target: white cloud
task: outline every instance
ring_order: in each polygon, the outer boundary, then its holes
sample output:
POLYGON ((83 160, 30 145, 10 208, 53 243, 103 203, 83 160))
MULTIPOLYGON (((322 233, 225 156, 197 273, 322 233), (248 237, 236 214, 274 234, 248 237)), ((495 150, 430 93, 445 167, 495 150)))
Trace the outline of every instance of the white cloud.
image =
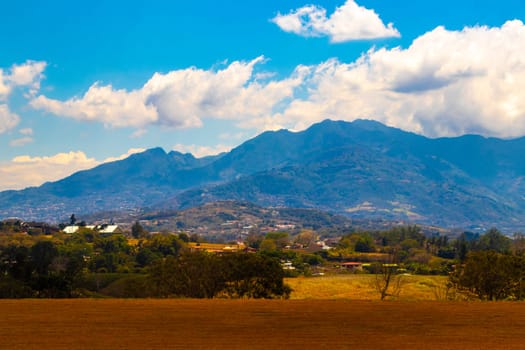
POLYGON ((47 65, 47 63, 43 61, 36 61, 28 60, 22 64, 16 64, 11 67, 9 71, 0 70, 0 101, 5 100, 11 93, 14 87, 24 87, 29 88, 29 96, 34 96, 40 88, 41 81, 44 77, 43 72, 47 65))
POLYGON ((4 73, 3 69, 0 69, 0 101, 4 101, 9 94, 11 90, 10 86, 9 85, 6 80, 8 79, 4 73))
POLYGON ((175 144, 172 149, 179 152, 184 153, 190 153, 196 157, 199 158, 211 155, 216 155, 221 153, 230 151, 233 147, 221 144, 213 146, 205 146, 191 145, 175 144))
POLYGON ((273 121, 297 128, 306 127, 312 123, 327 118, 352 120, 358 118, 375 119, 388 124, 431 136, 449 136, 473 133, 504 137, 520 136, 525 134, 525 27, 520 20, 506 22, 502 27, 468 27, 461 31, 449 31, 441 26, 419 37, 406 50, 402 48, 371 50, 354 63, 343 63, 333 59, 311 68, 311 75, 307 78, 308 95, 301 99, 296 99, 289 104, 282 113, 274 115, 273 121))
POLYGON ((91 86, 84 96, 72 98, 66 101, 58 101, 41 95, 29 102, 34 108, 44 110, 56 115, 82 120, 100 121, 110 127, 122 127, 129 126, 142 129, 149 125, 155 124, 178 128, 201 127, 204 118, 226 119, 239 121, 271 114, 275 106, 287 98, 291 98, 295 87, 301 85, 303 76, 300 68, 288 78, 283 80, 261 81, 255 79, 254 66, 264 61, 262 56, 248 62, 234 61, 222 70, 206 70, 191 68, 173 71, 166 74, 155 73, 142 88, 130 91, 114 89, 111 85, 102 86, 97 83, 91 86))
POLYGON ((239 132, 230 133, 228 132, 219 134, 218 137, 219 139, 224 140, 240 140, 248 138, 251 136, 257 136, 255 135, 251 135, 245 132, 241 131, 239 132))
POLYGON ((28 60, 23 64, 17 65, 13 65, 10 76, 8 77, 8 81, 14 86, 26 86, 30 88, 30 97, 37 93, 40 88, 40 82, 44 77, 43 72, 47 65, 47 63, 42 61, 34 61, 28 60))
POLYGON ((122 160, 128 157, 133 154, 140 153, 144 152, 146 149, 142 148, 130 148, 126 153, 116 157, 111 157, 107 158, 100 163, 104 163, 111 162, 115 161, 122 160))
POLYGON ((307 37, 311 37, 328 36, 332 42, 336 43, 357 40, 382 38, 393 37, 400 37, 398 30, 394 28, 392 23, 385 25, 375 11, 358 5, 354 0, 347 0, 344 4, 336 9, 328 18, 326 9, 314 5, 310 5, 302 7, 285 15, 279 14, 271 20, 284 31, 293 33, 307 37))
POLYGON ((510 137, 525 135, 525 26, 521 21, 515 20, 498 27, 475 26, 453 31, 439 27, 415 39, 409 47, 372 49, 357 60, 349 63, 331 59, 314 66, 298 66, 290 76, 281 78, 256 71, 256 66, 265 60, 263 56, 248 62, 235 61, 221 69, 205 70, 194 68, 178 70, 163 74, 157 73, 139 89, 130 91, 114 89, 110 86, 93 85, 84 96, 64 101, 54 100, 41 96, 32 101, 33 106, 56 114, 84 120, 96 120, 111 126, 133 126, 144 132, 150 124, 181 128, 201 126, 207 118, 230 120, 238 127, 255 130, 273 130, 284 128, 299 130, 325 118, 349 120, 367 118, 430 136, 453 136, 468 133, 477 133, 489 136, 510 137))
POLYGON ((19 147, 33 142, 33 138, 31 137, 20 137, 22 138, 15 139, 11 141, 10 141, 9 145, 13 147, 19 147))
POLYGON ((126 154, 116 157, 111 157, 99 162, 94 158, 88 157, 83 151, 74 151, 56 154, 56 155, 40 157, 33 157, 26 155, 18 156, 7 162, 0 162, 0 191, 11 189, 21 189, 32 186, 38 186, 46 182, 59 180, 78 171, 92 168, 103 163, 123 159, 134 153, 142 152, 145 149, 130 149, 126 154))
POLYGON ((30 128, 24 128, 19 130, 19 133, 23 135, 29 136, 33 135, 33 130, 30 128))
POLYGON ((78 120, 95 121, 102 122, 111 127, 122 127, 126 126, 141 127, 147 124, 156 122, 158 118, 157 112, 153 106, 145 103, 145 97, 141 90, 129 91, 121 89, 116 91, 111 85, 101 86, 95 82, 81 98, 75 97, 64 102, 48 98, 42 95, 38 96, 30 102, 31 106, 37 109, 42 109, 59 116, 66 116, 78 120))
POLYGON ((4 133, 14 128, 20 122, 20 117, 16 114, 10 111, 7 102, 9 96, 15 87, 20 87, 29 88, 29 96, 34 95, 40 87, 40 82, 43 77, 42 73, 46 66, 46 62, 29 61, 28 59, 24 64, 14 65, 7 71, 0 68, 0 134, 4 133))
POLYGON ((20 118, 17 114, 13 113, 9 110, 8 106, 4 104, 0 104, 0 134, 4 133, 12 129, 18 125, 20 118))

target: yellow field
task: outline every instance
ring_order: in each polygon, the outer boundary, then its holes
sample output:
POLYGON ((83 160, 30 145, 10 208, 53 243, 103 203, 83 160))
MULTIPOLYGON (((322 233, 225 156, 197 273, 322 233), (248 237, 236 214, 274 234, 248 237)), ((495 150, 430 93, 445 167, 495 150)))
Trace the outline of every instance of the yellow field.
MULTIPOLYGON (((345 275, 336 275, 330 276, 308 277, 288 278, 284 281, 292 287, 293 291, 291 295, 291 299, 338 299, 361 300, 379 300, 379 294, 374 288, 372 283, 373 275, 359 274, 349 274, 345 275)), ((402 277, 402 287, 399 296, 390 299, 409 301, 434 300, 444 300, 445 286, 448 277, 440 276, 424 276, 408 275, 402 277)))

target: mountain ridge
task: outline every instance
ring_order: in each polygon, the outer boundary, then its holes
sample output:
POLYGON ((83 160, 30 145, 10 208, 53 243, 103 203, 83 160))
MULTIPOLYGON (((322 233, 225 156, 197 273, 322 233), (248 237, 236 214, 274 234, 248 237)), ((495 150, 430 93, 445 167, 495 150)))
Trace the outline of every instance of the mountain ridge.
POLYGON ((92 169, 78 172, 58 181, 19 191, 0 191, 0 217, 27 215, 29 219, 45 219, 66 217, 72 213, 89 213, 106 210, 136 210, 140 208, 186 208, 217 200, 247 200, 259 205, 315 208, 356 217, 382 217, 443 226, 475 227, 505 226, 511 229, 525 228, 525 197, 525 159, 519 156, 525 152, 525 137, 508 140, 471 135, 449 138, 429 138, 369 120, 357 120, 353 122, 325 120, 301 132, 282 130, 265 132, 218 156, 196 158, 192 155, 154 148, 119 161, 102 164, 92 169))

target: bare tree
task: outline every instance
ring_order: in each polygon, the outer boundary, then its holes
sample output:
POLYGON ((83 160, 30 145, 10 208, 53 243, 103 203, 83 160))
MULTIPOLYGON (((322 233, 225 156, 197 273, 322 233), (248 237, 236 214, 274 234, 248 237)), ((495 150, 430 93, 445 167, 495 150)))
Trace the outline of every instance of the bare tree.
POLYGON ((374 264, 374 277, 372 280, 373 287, 380 295, 381 300, 383 300, 388 296, 398 296, 402 289, 404 283, 403 276, 398 273, 397 255, 397 251, 394 250, 389 253, 387 261, 374 264))

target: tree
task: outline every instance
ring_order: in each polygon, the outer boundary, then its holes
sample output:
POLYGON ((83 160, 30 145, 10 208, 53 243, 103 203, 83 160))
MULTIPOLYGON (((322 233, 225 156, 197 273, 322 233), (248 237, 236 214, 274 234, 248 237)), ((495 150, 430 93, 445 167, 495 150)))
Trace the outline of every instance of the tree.
POLYGON ((218 257, 207 253, 199 252, 195 253, 187 253, 178 257, 170 256, 155 261, 149 269, 149 280, 152 287, 154 295, 161 297, 167 297, 174 296, 179 297, 202 298, 212 298, 218 294, 224 287, 224 279, 221 273, 218 262, 218 257))
POLYGON ((236 254, 226 255, 221 258, 223 265, 223 269, 226 275, 225 292, 229 297, 238 298, 264 298, 268 299, 275 298, 288 298, 291 291, 289 287, 283 283, 284 273, 279 260, 265 255, 240 253, 236 254))
POLYGON ((355 243, 354 250, 357 252, 364 252, 366 253, 375 251, 375 247, 373 239, 369 234, 365 234, 365 235, 360 236, 355 243))
POLYGON ((75 224, 77 220, 75 216, 75 214, 72 214, 70 217, 70 225, 75 225, 75 224))
POLYGON ((496 252, 505 254, 510 252, 511 244, 511 240, 495 228, 492 228, 483 235, 480 238, 478 242, 477 250, 491 250, 496 252))
POLYGON ((262 252, 274 252, 277 250, 277 246, 274 240, 270 239, 264 239, 259 245, 259 250, 262 252))
POLYGON ((148 233, 140 223, 139 221, 135 221, 131 228, 131 233, 132 237, 137 238, 141 238, 146 237, 148 233))
POLYGON ((302 230, 295 238, 295 243, 300 244, 301 246, 306 248, 310 246, 315 243, 316 237, 317 237, 314 231, 310 230, 302 230))
POLYGON ((55 246, 53 242, 49 241, 41 241, 34 244, 31 248, 31 261, 33 266, 36 273, 40 275, 44 275, 48 273, 51 264, 56 256, 58 256, 58 250, 55 246))
POLYGON ((467 255, 469 251, 469 242, 466 237, 465 233, 462 233, 455 242, 455 249, 456 253, 455 258, 459 260, 462 264, 464 262, 467 257, 467 255))
POLYGON ((490 249, 489 251, 483 251, 471 252, 463 265, 457 268, 450 278, 450 282, 460 291, 472 294, 483 300, 500 300, 509 298, 518 299, 523 298, 523 280, 525 276, 525 260, 521 257, 502 254, 490 249))
POLYGON ((375 274, 372 283, 374 288, 380 295, 380 299, 383 300, 388 296, 398 296, 401 291, 403 283, 403 279, 401 275, 398 274, 397 254, 397 250, 393 250, 388 254, 388 259, 384 262, 378 262, 373 265, 373 271, 375 274))
POLYGON ((278 250, 285 248, 289 243, 289 234, 286 232, 282 232, 279 231, 275 232, 270 232, 265 235, 265 240, 273 240, 278 250))
POLYGON ((184 253, 177 257, 171 256, 157 260, 149 267, 149 283, 155 296, 168 297, 213 298, 219 296, 226 296, 232 298, 267 298, 288 297, 291 289, 283 283, 284 273, 278 259, 256 254, 237 253, 220 256, 203 252, 196 253, 184 253))

